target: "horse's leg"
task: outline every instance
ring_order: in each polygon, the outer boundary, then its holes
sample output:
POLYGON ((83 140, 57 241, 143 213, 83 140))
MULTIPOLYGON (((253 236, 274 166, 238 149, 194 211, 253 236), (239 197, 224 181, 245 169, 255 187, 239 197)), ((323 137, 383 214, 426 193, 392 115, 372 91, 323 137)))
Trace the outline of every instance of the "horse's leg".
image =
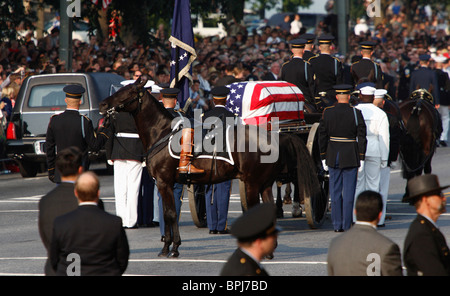
POLYGON ((282 183, 280 182, 276 182, 277 186, 277 197, 276 202, 277 214, 277 218, 282 218, 284 217, 283 212, 283 202, 281 196, 281 191, 282 183))
POLYGON ((258 204, 259 204, 259 188, 258 184, 251 184, 247 182, 245 185, 247 201, 247 205, 248 209, 258 204))
POLYGON ((432 170, 431 164, 432 160, 432 154, 426 162, 425 161, 424 168, 424 173, 427 174, 431 174, 432 170))
POLYGON ((303 202, 304 198, 304 193, 299 190, 298 182, 296 181, 294 181, 294 187, 293 198, 294 196, 292 207, 292 215, 294 218, 301 217, 302 217, 302 212, 301 203, 303 202))
POLYGON ((283 199, 284 204, 291 204, 292 202, 291 193, 292 195, 291 183, 286 183, 285 193, 284 200, 283 199))
POLYGON ((163 217, 165 225, 164 230, 164 235, 165 237, 163 249, 161 251, 158 256, 162 257, 162 256, 166 257, 169 253, 169 248, 172 243, 173 239, 173 225, 176 224, 176 212, 175 203, 173 195, 173 186, 167 184, 161 181, 157 181, 157 186, 162 199, 163 209, 163 217))

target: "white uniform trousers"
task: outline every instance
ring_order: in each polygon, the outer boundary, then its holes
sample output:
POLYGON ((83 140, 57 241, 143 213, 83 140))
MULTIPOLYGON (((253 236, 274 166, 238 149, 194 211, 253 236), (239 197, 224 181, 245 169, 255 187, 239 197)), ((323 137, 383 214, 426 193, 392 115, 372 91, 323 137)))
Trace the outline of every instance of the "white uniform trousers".
POLYGON ((446 106, 442 105, 438 108, 439 114, 440 112, 442 122, 443 130, 442 135, 441 133, 440 141, 445 141, 446 143, 448 139, 449 127, 449 106, 446 106))
POLYGON ((382 215, 379 222, 378 221, 378 225, 384 224, 385 223, 385 219, 387 206, 387 202, 389 190, 390 178, 390 167, 388 166, 384 168, 381 168, 380 173, 380 184, 379 191, 378 191, 382 196, 383 206, 382 215))
POLYGON ((138 198, 140 187, 142 171, 142 163, 134 160, 114 160, 114 189, 115 195, 116 215, 122 218, 122 223, 124 227, 131 227, 135 226, 137 222, 138 202, 138 198))
MULTIPOLYGON (((374 157, 366 156, 365 158, 363 170, 362 171, 358 171, 357 182, 356 186, 354 203, 355 205, 358 195, 364 191, 369 190, 379 192, 380 177, 381 161, 381 157, 374 157)), ((353 213, 353 221, 356 222, 356 217, 353 213)))

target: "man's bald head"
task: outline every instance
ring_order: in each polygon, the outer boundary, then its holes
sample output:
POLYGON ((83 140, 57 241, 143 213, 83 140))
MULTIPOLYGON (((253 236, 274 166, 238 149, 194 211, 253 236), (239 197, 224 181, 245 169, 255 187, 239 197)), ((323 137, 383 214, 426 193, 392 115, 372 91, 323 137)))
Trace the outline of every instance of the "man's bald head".
POLYGON ((99 198, 99 182, 98 178, 96 174, 88 171, 81 174, 77 179, 75 183, 75 194, 79 201, 80 202, 97 202, 99 198))

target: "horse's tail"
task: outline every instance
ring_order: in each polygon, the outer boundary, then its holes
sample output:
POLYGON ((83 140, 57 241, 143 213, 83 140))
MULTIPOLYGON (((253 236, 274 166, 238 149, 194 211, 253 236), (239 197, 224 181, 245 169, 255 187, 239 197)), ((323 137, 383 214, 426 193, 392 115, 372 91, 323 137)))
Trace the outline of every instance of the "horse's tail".
POLYGON ((291 145, 294 146, 290 149, 294 149, 296 157, 296 169, 297 181, 300 192, 304 192, 306 196, 316 196, 320 191, 320 185, 317 176, 317 169, 315 164, 304 142, 300 137, 296 135, 292 135, 291 145))

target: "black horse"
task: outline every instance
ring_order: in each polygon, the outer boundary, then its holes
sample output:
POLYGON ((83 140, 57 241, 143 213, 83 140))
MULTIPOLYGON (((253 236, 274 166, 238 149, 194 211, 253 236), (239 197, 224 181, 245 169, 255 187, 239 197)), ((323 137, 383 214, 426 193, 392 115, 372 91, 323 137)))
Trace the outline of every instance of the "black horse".
MULTIPOLYGON (((217 183, 236 178, 242 180, 245 184, 247 203, 249 208, 259 203, 259 196, 261 195, 263 202, 273 202, 272 186, 279 175, 290 175, 296 191, 314 196, 320 189, 316 174, 316 169, 303 141, 298 136, 279 134, 278 145, 270 145, 278 150, 279 159, 270 163, 261 162, 262 157, 269 156, 273 151, 262 151, 258 137, 246 126, 244 136, 233 138, 231 155, 234 161, 234 165, 224 161, 216 161, 205 158, 195 158, 192 163, 197 167, 205 170, 204 174, 190 176, 190 182, 194 184, 202 184, 217 183), (257 147, 255 153, 246 148, 243 153, 241 147, 257 147)), ((178 248, 181 243, 180 231, 178 227, 173 194, 174 182, 184 183, 177 170, 178 160, 171 157, 168 147, 168 137, 174 133, 171 127, 173 117, 144 87, 147 81, 138 79, 135 83, 122 88, 117 92, 100 103, 100 111, 102 115, 110 116, 119 111, 130 112, 134 117, 139 134, 144 146, 147 151, 146 166, 151 176, 155 178, 157 187, 163 199, 163 208, 165 227, 165 242, 159 256, 178 257, 179 253, 178 248), (172 250, 168 250, 173 242, 172 250)), ((234 127, 234 135, 238 135, 237 127, 234 127)))
MULTIPOLYGON (((403 169, 403 177, 408 180, 423 173, 428 174, 432 172, 431 162, 436 149, 436 142, 440 137, 442 130, 442 123, 439 114, 432 103, 433 101, 432 95, 424 89, 420 89, 413 92, 410 96, 410 100, 403 101, 399 106, 404 127, 404 134, 401 139, 400 150, 400 154, 402 159, 403 169)), ((405 196, 409 195, 406 187, 405 196)))

